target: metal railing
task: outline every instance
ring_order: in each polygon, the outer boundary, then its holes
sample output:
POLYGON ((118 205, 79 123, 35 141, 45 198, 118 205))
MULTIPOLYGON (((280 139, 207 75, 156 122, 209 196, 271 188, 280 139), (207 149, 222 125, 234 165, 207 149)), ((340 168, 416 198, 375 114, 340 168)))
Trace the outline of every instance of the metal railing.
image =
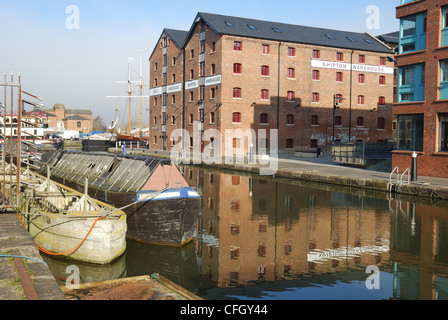
POLYGON ((334 142, 332 149, 332 153, 333 161, 342 163, 362 165, 367 165, 369 162, 383 160, 387 160, 392 158, 392 152, 394 149, 394 143, 386 142, 364 142, 346 143, 334 142))

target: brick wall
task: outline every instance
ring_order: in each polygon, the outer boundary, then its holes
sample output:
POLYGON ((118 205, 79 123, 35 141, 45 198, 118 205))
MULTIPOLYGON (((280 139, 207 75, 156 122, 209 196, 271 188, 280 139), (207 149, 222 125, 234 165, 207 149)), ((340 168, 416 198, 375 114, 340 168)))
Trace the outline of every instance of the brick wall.
MULTIPOLYGON (((441 47, 442 13, 441 7, 448 4, 447 0, 426 0, 404 5, 397 8, 397 18, 401 18, 414 14, 427 11, 427 19, 426 50, 404 54, 398 56, 398 67, 421 63, 425 63, 425 101, 410 103, 397 103, 394 107, 394 115, 407 114, 424 114, 424 129, 423 152, 419 152, 418 161, 418 169, 419 175, 426 176, 432 176, 448 178, 448 153, 440 152, 439 147, 439 113, 448 113, 448 100, 439 100, 440 72, 440 61, 448 58, 448 47, 441 47)), ((393 155, 393 167, 400 166, 402 172, 411 166, 412 156, 412 152, 396 151, 393 155)))
MULTIPOLYGON (((379 74, 365 72, 365 84, 358 84, 358 72, 352 72, 352 92, 350 88, 350 71, 342 71, 344 81, 336 82, 336 74, 339 70, 319 68, 320 80, 313 81, 311 64, 313 49, 320 50, 320 60, 335 61, 337 52, 343 53, 345 63, 351 63, 351 50, 263 40, 216 34, 211 28, 205 28, 205 77, 211 75, 212 65, 215 65, 215 74, 222 74, 222 84, 205 88, 204 103, 204 130, 214 128, 224 134, 226 129, 256 130, 263 129, 269 130, 279 128, 279 149, 288 151, 312 147, 312 140, 316 140, 318 148, 329 149, 333 140, 333 95, 342 94, 344 100, 336 115, 342 118, 341 125, 335 127, 336 138, 347 142, 349 133, 350 91, 352 96, 351 113, 351 140, 373 141, 393 139, 392 128, 393 74, 386 74, 386 86, 379 85, 379 74), (233 88, 242 88, 242 98, 233 98, 233 88), (234 74, 233 68, 234 63, 242 64, 242 74, 234 74), (386 122, 386 129, 377 129, 378 118, 384 118, 386 122), (234 123, 232 117, 234 112, 241 112, 241 123, 234 123), (319 124, 315 126, 311 125, 311 118, 314 114, 319 116, 319 124), (259 123, 262 112, 268 115, 268 124, 259 123), (319 103, 311 102, 313 92, 318 92, 320 96, 319 103), (234 51, 234 41, 242 42, 242 51, 234 51), (269 76, 261 75, 261 66, 269 66, 269 76), (269 91, 269 99, 261 99, 261 92, 264 88, 269 91), (383 106, 378 106, 379 96, 385 97, 387 103, 383 106), (295 74, 294 78, 288 78, 288 68, 294 68, 295 74), (262 44, 270 46, 269 54, 262 53, 262 44), (287 100, 288 91, 294 92, 295 96, 292 102, 287 100), (357 126, 357 117, 364 117, 364 126, 357 126), (358 104, 358 95, 363 95, 365 99, 364 104, 358 104), (295 48, 295 56, 288 56, 288 48, 295 48), (287 120, 288 115, 293 115, 294 123, 288 125, 287 120), (293 148, 286 149, 288 138, 293 141, 293 148), (216 122, 210 121, 212 111, 216 122), (211 99, 212 88, 215 92, 215 98, 211 99), (212 53, 213 42, 215 49, 212 53)), ((201 25, 199 21, 194 27, 185 47, 185 81, 190 81, 190 72, 194 69, 194 79, 199 79, 199 66, 201 25), (195 54, 191 57, 192 49, 195 54)), ((185 127, 192 138, 194 126, 190 124, 190 114, 195 122, 201 119, 198 105, 200 88, 185 91, 185 127), (190 93, 194 96, 190 102, 190 93)), ((159 78, 158 86, 161 86, 162 50, 159 43, 151 60, 151 87, 154 87, 154 77, 159 78), (157 61, 159 66, 158 71, 154 71, 154 65, 157 61)), ((386 57, 385 53, 354 51, 353 56, 353 63, 358 63, 360 54, 366 56, 365 64, 379 66, 380 57, 386 57)), ((151 126, 153 122, 153 118, 161 115, 161 97, 159 97, 159 106, 154 106, 154 96, 151 100, 151 126)), ((156 149, 161 149, 159 136, 161 119, 158 119, 158 125, 151 127, 151 136, 158 135, 157 143, 150 145, 156 149)), ((182 128, 181 123, 177 123, 173 128, 182 128)), ((167 135, 170 135, 169 120, 167 126, 167 135)), ((393 67, 393 63, 387 61, 387 67, 393 67)), ((167 143, 167 150, 171 150, 171 144, 167 143)), ((245 143, 245 152, 249 151, 245 143)), ((169 79, 171 71, 167 71, 169 79)))

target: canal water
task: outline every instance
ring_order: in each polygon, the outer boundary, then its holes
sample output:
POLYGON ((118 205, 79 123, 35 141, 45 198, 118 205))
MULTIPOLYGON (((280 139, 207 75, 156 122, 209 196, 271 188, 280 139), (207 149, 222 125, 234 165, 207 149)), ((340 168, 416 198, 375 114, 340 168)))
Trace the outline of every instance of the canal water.
POLYGON ((251 299, 294 300, 376 300, 380 299, 417 300, 448 300, 448 201, 397 197, 386 194, 296 181, 267 179, 221 171, 213 171, 183 166, 182 171, 191 185, 197 187, 203 199, 202 212, 198 220, 197 233, 193 242, 184 248, 168 248, 128 241, 126 254, 111 265, 99 267, 44 257, 55 277, 64 285, 67 277, 67 267, 74 264, 79 268, 82 282, 93 282, 158 273, 206 300, 247 300, 251 299))

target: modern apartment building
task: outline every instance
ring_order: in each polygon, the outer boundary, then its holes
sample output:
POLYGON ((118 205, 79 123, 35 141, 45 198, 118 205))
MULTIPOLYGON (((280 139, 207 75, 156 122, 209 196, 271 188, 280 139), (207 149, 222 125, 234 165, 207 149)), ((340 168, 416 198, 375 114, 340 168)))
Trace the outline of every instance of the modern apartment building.
POLYGON ((400 5, 396 10, 396 15, 400 22, 400 36, 397 60, 399 69, 398 90, 398 101, 394 107, 394 113, 397 117, 397 149, 393 154, 393 168, 398 167, 401 172, 412 166, 412 154, 417 153, 418 175, 443 177, 448 179, 448 1, 440 0, 402 0, 400 5))
MULTIPOLYGON (((329 149, 334 141, 386 141, 394 138, 392 132, 392 119, 394 72, 393 50, 378 39, 366 33, 349 32, 309 27, 204 13, 198 13, 189 31, 164 30, 150 58, 150 90, 151 148, 159 150, 169 150, 182 139, 183 149, 192 147, 198 140, 204 141, 200 147, 214 146, 217 132, 224 134, 225 130, 255 130, 257 135, 261 130, 266 130, 264 141, 257 139, 258 143, 269 148, 273 142, 269 134, 271 129, 278 129, 278 148, 282 151, 304 150, 312 148, 329 149), (184 129, 188 134, 181 137, 171 134, 176 129, 184 129)), ((230 143, 234 149, 244 148, 247 153, 248 142, 235 138, 230 143)), ((223 150, 225 141, 218 146, 223 150)))

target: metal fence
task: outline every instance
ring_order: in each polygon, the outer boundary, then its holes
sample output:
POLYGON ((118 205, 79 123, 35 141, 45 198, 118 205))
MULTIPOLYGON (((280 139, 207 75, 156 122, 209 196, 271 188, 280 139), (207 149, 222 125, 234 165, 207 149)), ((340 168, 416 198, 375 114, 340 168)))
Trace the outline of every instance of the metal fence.
POLYGON ((6 72, 4 78, 4 83, 0 83, 0 86, 1 106, 0 110, 2 119, 0 139, 1 149, 1 163, 0 161, 1 186, 0 211, 13 210, 18 207, 19 202, 20 188, 21 152, 21 143, 12 143, 14 140, 21 141, 22 105, 22 90, 20 73, 18 79, 18 83, 14 83, 14 75, 12 72, 8 83, 8 77, 6 72))
POLYGON ((394 143, 388 142, 364 142, 346 143, 334 142, 332 149, 332 155, 333 161, 337 163, 350 164, 365 166, 379 161, 391 159, 392 157, 392 152, 395 147, 394 143))

